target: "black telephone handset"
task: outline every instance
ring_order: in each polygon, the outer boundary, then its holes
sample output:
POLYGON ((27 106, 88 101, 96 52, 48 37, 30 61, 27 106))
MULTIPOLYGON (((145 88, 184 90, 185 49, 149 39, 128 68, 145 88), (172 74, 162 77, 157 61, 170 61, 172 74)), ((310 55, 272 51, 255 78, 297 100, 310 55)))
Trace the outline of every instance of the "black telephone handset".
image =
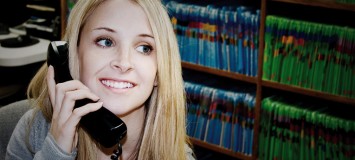
MULTIPOLYGON (((104 107, 101 107, 100 109, 94 112, 89 113, 81 118, 80 123, 87 132, 98 142, 103 146, 107 148, 111 147, 119 143, 119 142, 126 134, 127 128, 124 122, 114 114, 104 107)), ((68 44, 64 41, 54 41, 49 44, 47 56, 47 65, 52 65, 55 71, 55 79, 56 83, 61 83, 72 79, 69 69, 68 60, 68 44)), ((76 100, 74 108, 80 107, 88 103, 93 103, 93 101, 89 99, 76 100)))

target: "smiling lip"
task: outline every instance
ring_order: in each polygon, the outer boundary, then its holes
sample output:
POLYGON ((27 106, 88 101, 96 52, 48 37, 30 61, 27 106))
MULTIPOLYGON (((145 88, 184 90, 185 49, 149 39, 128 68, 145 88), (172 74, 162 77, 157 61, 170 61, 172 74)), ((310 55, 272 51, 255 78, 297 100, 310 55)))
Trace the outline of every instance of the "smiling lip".
POLYGON ((115 89, 127 89, 132 88, 136 85, 133 83, 128 81, 124 81, 120 80, 121 81, 109 79, 101 79, 100 82, 107 87, 115 89))

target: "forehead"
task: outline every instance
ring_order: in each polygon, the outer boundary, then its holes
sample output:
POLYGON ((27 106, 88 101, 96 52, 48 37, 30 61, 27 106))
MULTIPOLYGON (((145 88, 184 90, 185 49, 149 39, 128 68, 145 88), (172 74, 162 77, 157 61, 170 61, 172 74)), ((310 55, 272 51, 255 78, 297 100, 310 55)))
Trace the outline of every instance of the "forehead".
POLYGON ((89 28, 93 28, 101 26, 108 27, 118 31, 124 29, 135 29, 145 33, 151 33, 149 21, 146 14, 141 6, 134 2, 130 0, 106 0, 97 7, 91 14, 88 18, 85 26, 88 26, 89 28))

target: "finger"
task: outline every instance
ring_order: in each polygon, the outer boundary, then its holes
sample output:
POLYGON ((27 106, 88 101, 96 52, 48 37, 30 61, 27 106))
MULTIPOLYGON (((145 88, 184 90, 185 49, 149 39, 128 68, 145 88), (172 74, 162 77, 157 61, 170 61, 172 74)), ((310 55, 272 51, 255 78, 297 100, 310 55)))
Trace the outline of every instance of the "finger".
POLYGON ((86 98, 90 99, 93 101, 98 101, 99 99, 100 98, 88 90, 84 90, 80 89, 80 90, 69 91, 65 93, 62 105, 60 110, 59 115, 60 118, 59 123, 66 121, 71 114, 72 114, 74 107, 76 101, 79 100, 86 98))
POLYGON ((55 94, 56 96, 55 92, 56 84, 54 78, 54 70, 53 66, 50 65, 48 68, 46 80, 47 80, 48 91, 50 100, 53 108, 53 117, 57 117, 56 116, 58 113, 60 109, 57 108, 55 104, 55 94))
POLYGON ((66 90, 67 91, 81 89, 85 90, 89 90, 89 88, 80 81, 78 80, 71 80, 61 83, 59 83, 57 84, 61 86, 59 87, 63 90, 66 90))
MULTIPOLYGON (((55 106, 57 106, 57 109, 58 113, 56 114, 60 114, 62 107, 64 102, 63 101, 66 93, 71 91, 80 90, 84 90, 89 91, 89 88, 84 85, 84 84, 77 80, 70 80, 65 82, 56 84, 55 89, 55 106)), ((95 100, 100 98, 96 97, 95 100)), ((66 105, 64 105, 64 106, 68 106, 66 105)), ((72 104, 71 106, 73 106, 72 104)))
POLYGON ((95 103, 90 103, 82 107, 77 108, 73 110, 73 112, 65 124, 66 124, 66 127, 70 128, 75 129, 79 122, 82 117, 83 116, 91 112, 97 111, 99 109, 103 106, 103 102, 97 102, 95 103))
POLYGON ((61 110, 64 97, 64 94, 68 91, 70 91, 65 88, 67 88, 65 84, 66 83, 58 83, 57 85, 56 83, 55 90, 55 104, 58 108, 58 115, 60 111, 61 110))
POLYGON ((96 103, 92 103, 88 104, 83 107, 78 108, 74 110, 69 119, 59 128, 56 128, 59 130, 51 130, 51 132, 55 139, 58 145, 61 148, 65 151, 69 153, 72 151, 73 147, 77 145, 78 140, 76 136, 77 136, 77 127, 80 121, 81 117, 87 114, 87 113, 95 111, 102 107, 103 102, 98 102, 96 103))
POLYGON ((64 97, 65 93, 69 91, 80 90, 78 89, 88 90, 89 92, 89 88, 87 87, 81 82, 77 80, 70 80, 65 82, 56 84, 56 91, 55 89, 56 95, 56 105, 60 106, 64 97))

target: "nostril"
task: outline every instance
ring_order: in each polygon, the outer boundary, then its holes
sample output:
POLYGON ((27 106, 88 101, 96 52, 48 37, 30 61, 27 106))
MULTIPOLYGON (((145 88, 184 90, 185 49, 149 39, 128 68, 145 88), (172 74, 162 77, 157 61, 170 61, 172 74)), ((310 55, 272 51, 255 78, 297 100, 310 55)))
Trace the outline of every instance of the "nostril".
POLYGON ((126 72, 130 70, 131 68, 132 70, 132 66, 129 61, 119 60, 115 60, 111 62, 111 67, 117 70, 117 69, 121 71, 119 72, 126 72))

